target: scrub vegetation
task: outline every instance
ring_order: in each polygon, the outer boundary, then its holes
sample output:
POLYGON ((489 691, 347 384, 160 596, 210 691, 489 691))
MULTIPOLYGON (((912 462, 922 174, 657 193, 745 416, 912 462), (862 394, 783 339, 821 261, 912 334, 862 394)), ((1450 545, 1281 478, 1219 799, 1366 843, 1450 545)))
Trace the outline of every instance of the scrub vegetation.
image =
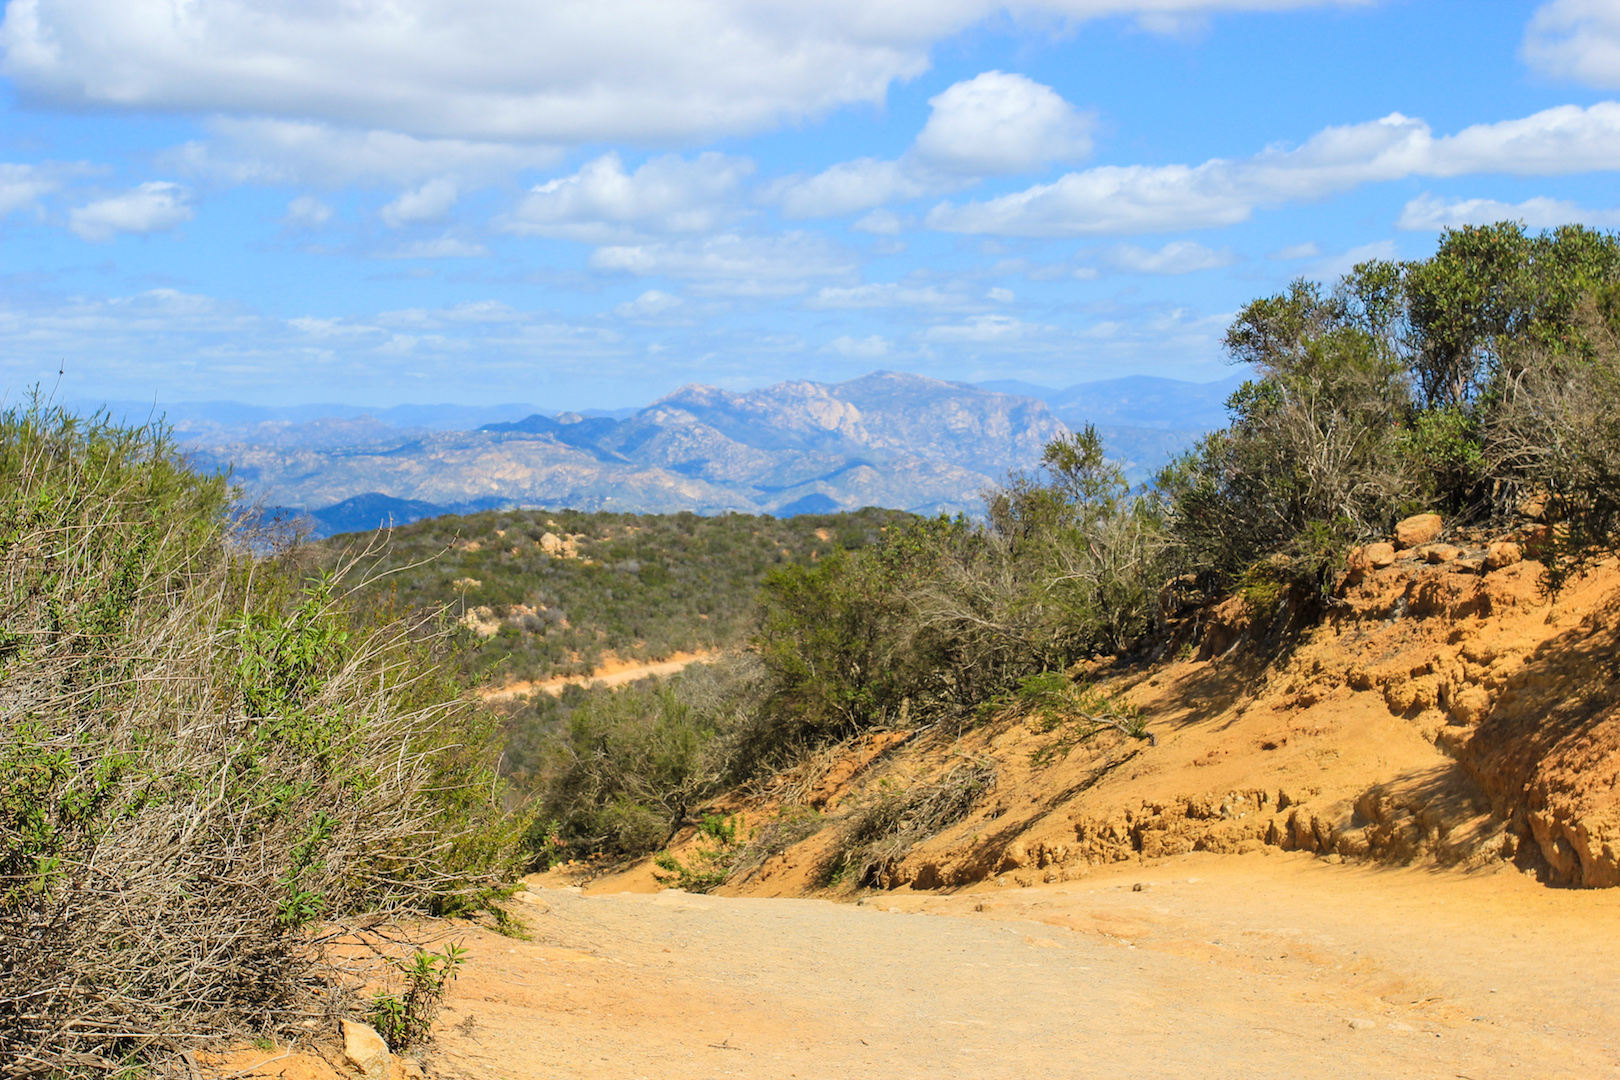
MULTIPOLYGON (((31 405, 0 420, 0 1056, 31 1076, 113 1072, 184 1051, 200 1032, 292 1033, 298 1020, 356 1009, 319 947, 361 917, 468 910, 488 900, 515 863, 654 854, 686 827, 707 837, 699 860, 662 857, 665 878, 698 889, 753 872, 776 850, 826 823, 839 829, 826 875, 850 885, 880 883, 911 845, 964 817, 997 783, 993 762, 971 760, 838 814, 810 800, 815 762, 882 731, 956 733, 1011 711, 1040 726, 1055 757, 1102 732, 1151 740, 1139 714, 1085 685, 1081 672, 1165 655, 1182 609, 1234 594, 1300 628, 1332 604, 1349 548, 1385 537, 1403 516, 1434 510, 1456 525, 1533 531, 1548 593, 1616 546, 1620 476, 1620 238, 1577 226, 1536 235, 1508 224, 1448 231, 1429 260, 1364 263, 1331 287, 1302 281, 1242 309, 1225 341, 1254 377, 1229 399, 1230 421, 1145 486, 1131 487, 1092 428, 1051 441, 1038 465, 987 493, 984 518, 927 519, 885 510, 786 519, 510 511, 423 522, 382 538, 340 538, 310 550, 231 519, 226 482, 188 470, 160 429, 127 429, 31 405), (589 671, 605 658, 652 659, 701 648, 723 655, 661 682, 511 699, 493 716, 467 687, 589 671), (777 819, 750 823, 717 813, 716 799, 737 789, 774 793, 777 819)), ((456 960, 418 953, 418 999, 374 999, 373 1013, 400 1045, 417 1040, 456 960)))
POLYGON ((230 516, 226 481, 189 470, 162 429, 121 427, 34 404, 0 415, 0 972, 0 1055, 8 1076, 71 1076, 157 1069, 223 1037, 303 1035, 302 1021, 342 1014, 351 992, 320 946, 359 921, 476 909, 509 874, 527 819, 511 810, 496 769, 500 728, 463 693, 441 627, 427 617, 392 618, 348 606, 345 575, 318 571, 305 552, 230 516))
MULTIPOLYGON (((892 527, 914 517, 903 512, 869 508, 856 512, 786 518, 737 514, 703 517, 693 514, 643 515, 563 510, 509 510, 427 520, 394 530, 373 569, 375 596, 400 608, 446 609, 487 640, 467 657, 471 674, 491 681, 541 680, 557 675, 590 673, 609 655, 625 661, 657 660, 678 652, 721 650, 742 643, 752 627, 756 594, 767 573, 786 565, 812 565, 834 553, 873 545, 892 527)), ((335 566, 373 542, 369 534, 336 538, 326 543, 328 565, 335 566)))
MULTIPOLYGON (((1597 554, 1614 550, 1620 498, 1620 328, 1620 239, 1576 226, 1536 235, 1508 224, 1447 232, 1430 260, 1363 263, 1330 288, 1306 281, 1245 306, 1225 336, 1229 355, 1255 373, 1229 400, 1230 421, 1142 488, 1128 485, 1094 429, 1052 441, 1037 468, 988 492, 985 518, 893 521, 870 542, 837 547, 812 560, 786 560, 763 578, 745 657, 703 673, 617 694, 576 692, 519 706, 509 720, 515 770, 544 806, 551 853, 638 854, 658 849, 707 801, 733 786, 762 783, 817 750, 874 730, 969 726, 1006 709, 1029 711, 1054 733, 1053 754, 1105 730, 1148 739, 1139 719, 1063 674, 1106 657, 1126 664, 1163 651, 1176 609, 1239 593, 1266 615, 1287 608, 1297 629, 1325 609, 1351 547, 1386 536, 1401 517, 1433 509, 1457 525, 1507 526, 1531 512, 1539 520, 1543 586, 1553 592, 1597 554)), ((857 828, 847 866, 865 881, 893 855, 857 828)), ((872 823, 891 811, 913 821, 911 802, 900 795, 872 823)), ((952 789, 977 793, 987 779, 952 789)))

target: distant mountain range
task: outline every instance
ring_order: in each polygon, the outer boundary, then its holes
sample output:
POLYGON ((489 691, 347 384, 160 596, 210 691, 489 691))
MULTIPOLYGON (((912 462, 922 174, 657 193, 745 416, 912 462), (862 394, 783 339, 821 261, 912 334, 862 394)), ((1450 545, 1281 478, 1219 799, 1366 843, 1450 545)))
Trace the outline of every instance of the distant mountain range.
MULTIPOLYGON (((743 394, 700 385, 686 386, 642 409, 552 414, 524 404, 481 407, 416 405, 381 409, 329 404, 282 408, 215 402, 167 406, 161 413, 200 466, 231 469, 250 500, 309 514, 320 534, 367 529, 448 513, 521 505, 635 512, 768 513, 780 516, 874 505, 929 513, 980 512, 982 492, 1014 470, 1033 466, 1046 443, 1069 428, 1093 422, 1135 482, 1226 420, 1221 404, 1241 380, 1202 384, 1138 376, 1055 389, 1008 381, 976 385, 880 371, 845 383, 788 382, 743 394)), ((102 405, 117 417, 142 421, 155 413, 152 404, 113 402, 102 405)))

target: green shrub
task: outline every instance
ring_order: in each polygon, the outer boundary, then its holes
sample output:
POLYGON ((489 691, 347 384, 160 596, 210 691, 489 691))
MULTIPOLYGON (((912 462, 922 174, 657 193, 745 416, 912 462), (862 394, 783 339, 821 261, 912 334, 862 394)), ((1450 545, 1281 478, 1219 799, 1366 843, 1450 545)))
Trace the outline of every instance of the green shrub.
POLYGON ((313 937, 313 924, 374 911, 430 911, 477 902, 510 867, 525 820, 508 813, 495 771, 497 727, 445 672, 444 640, 430 624, 354 616, 343 607, 339 578, 311 578, 300 550, 274 549, 232 527, 226 482, 190 471, 159 428, 129 429, 35 405, 0 415, 0 604, 7 632, 0 676, 0 1059, 24 1055, 61 1074, 98 1071, 100 1062, 155 1060, 203 1033, 301 1031, 292 1023, 317 1001, 338 1005, 313 937), (63 1017, 81 1018, 71 1033, 56 1027, 63 1017))
POLYGON ((420 1045, 428 1039, 448 984, 456 978, 458 969, 465 962, 466 950, 456 944, 450 944, 440 953, 417 950, 409 961, 395 961, 394 966, 404 982, 403 993, 379 992, 372 997, 366 1017, 395 1053, 420 1045))

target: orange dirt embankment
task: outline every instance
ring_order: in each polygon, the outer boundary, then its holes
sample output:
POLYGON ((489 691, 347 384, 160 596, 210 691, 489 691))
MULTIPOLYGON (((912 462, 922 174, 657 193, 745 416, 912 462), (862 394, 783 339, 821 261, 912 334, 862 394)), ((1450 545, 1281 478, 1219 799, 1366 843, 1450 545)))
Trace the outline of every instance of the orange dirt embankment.
MULTIPOLYGON (((1024 885, 1074 880, 1100 865, 1194 852, 1243 853, 1264 847, 1309 852, 1330 859, 1477 867, 1509 862, 1553 885, 1610 886, 1620 883, 1620 715, 1615 706, 1620 566, 1605 562, 1550 602, 1538 589, 1539 564, 1464 537, 1455 546, 1432 545, 1356 559, 1326 617, 1303 633, 1288 632, 1289 611, 1257 622, 1237 599, 1188 613, 1182 621, 1183 656, 1145 667, 1097 672, 1097 682, 1140 708, 1158 744, 1107 733, 1042 763, 1037 753, 1054 741, 1023 720, 1004 718, 956 736, 925 730, 906 740, 891 732, 858 742, 800 786, 799 801, 825 813, 825 827, 719 891, 744 895, 802 895, 817 891, 838 841, 840 817, 969 759, 996 761, 996 785, 961 822, 910 849, 869 883, 922 890, 993 880, 1024 885)), ((588 887, 593 891, 659 887, 651 868, 643 866, 588 887)), ((776 803, 739 804, 749 828, 767 824, 781 811, 776 803)), ((695 838, 676 844, 677 855, 701 845, 695 838)))

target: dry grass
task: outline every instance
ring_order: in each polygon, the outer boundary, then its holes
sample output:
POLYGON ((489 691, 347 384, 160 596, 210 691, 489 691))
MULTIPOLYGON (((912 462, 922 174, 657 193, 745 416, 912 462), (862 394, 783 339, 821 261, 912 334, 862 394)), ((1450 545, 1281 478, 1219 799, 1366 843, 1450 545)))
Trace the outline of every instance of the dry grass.
POLYGON ((186 471, 160 432, 128 432, 37 410, 0 417, 0 665, 0 1076, 83 1075, 184 1065, 186 1050, 247 1032, 293 1037, 350 1005, 340 977, 324 960, 323 941, 367 919, 444 907, 493 886, 514 845, 489 755, 491 728, 436 670, 431 626, 355 620, 342 603, 341 583, 303 581, 296 551, 263 556, 227 528, 224 484, 186 471))
POLYGON ((933 836, 966 817, 976 802, 996 784, 996 763, 989 759, 972 759, 956 763, 938 778, 895 792, 885 792, 846 819, 838 844, 827 866, 827 879, 851 882, 857 886, 887 887, 894 867, 917 844, 933 836))

